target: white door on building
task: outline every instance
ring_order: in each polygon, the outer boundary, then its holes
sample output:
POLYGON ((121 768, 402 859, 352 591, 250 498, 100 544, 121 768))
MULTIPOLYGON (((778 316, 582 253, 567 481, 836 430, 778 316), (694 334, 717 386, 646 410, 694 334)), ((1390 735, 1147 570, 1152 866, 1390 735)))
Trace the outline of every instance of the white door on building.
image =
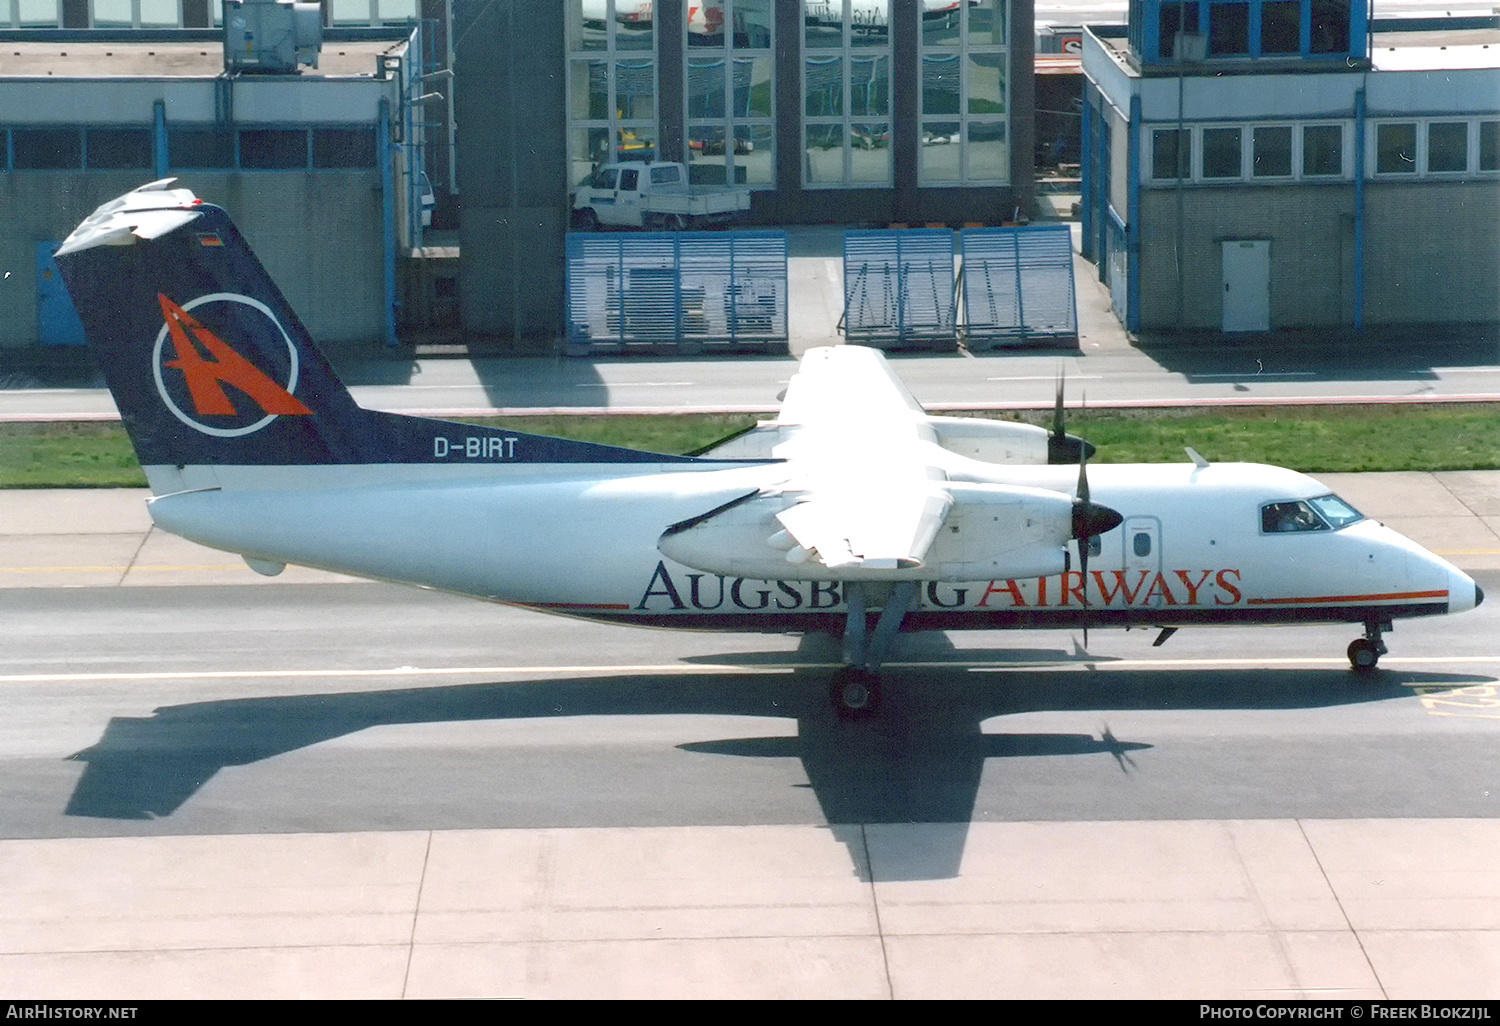
POLYGON ((1258 332, 1270 330, 1270 287, 1269 240, 1234 240, 1222 242, 1223 303, 1222 326, 1224 332, 1258 332))

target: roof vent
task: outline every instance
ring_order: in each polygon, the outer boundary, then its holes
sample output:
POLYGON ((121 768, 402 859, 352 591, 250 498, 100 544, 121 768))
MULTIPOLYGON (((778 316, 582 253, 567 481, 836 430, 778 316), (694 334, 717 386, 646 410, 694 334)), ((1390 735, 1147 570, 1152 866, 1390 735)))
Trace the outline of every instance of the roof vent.
POLYGON ((229 73, 252 72, 294 75, 303 64, 316 68, 322 40, 321 13, 319 3, 298 3, 287 0, 223 0, 224 48, 225 71, 229 73))

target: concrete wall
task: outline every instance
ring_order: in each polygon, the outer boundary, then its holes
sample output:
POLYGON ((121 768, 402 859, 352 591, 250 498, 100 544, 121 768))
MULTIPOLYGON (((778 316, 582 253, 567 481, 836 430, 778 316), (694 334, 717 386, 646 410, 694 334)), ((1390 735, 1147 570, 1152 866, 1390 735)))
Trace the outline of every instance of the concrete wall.
MULTIPOLYGON (((1353 325, 1355 292, 1354 191, 1351 182, 1334 185, 1288 185, 1272 187, 1186 187, 1182 190, 1183 232, 1177 230, 1178 193, 1174 188, 1143 190, 1141 204, 1142 329, 1218 329, 1222 323, 1222 242, 1233 239, 1270 239, 1272 328, 1353 325), (1176 253, 1181 243, 1183 256, 1180 315, 1176 253)), ((1364 324, 1500 321, 1500 245, 1496 245, 1496 225, 1500 223, 1500 181, 1442 182, 1366 183, 1364 324)))
MULTIPOLYGON (((384 330, 383 255, 379 174, 374 172, 199 172, 180 174, 179 182, 205 200, 226 208, 315 338, 320 341, 382 343, 384 330)), ((0 281, 0 347, 31 345, 37 341, 36 242, 59 241, 100 204, 149 180, 150 172, 20 172, 0 176, 0 208, 7 212, 4 231, 0 231, 0 269, 9 274, 0 281)))
POLYGON ((1457 182, 1374 182, 1366 185, 1366 263, 1365 314, 1367 323, 1500 322, 1500 180, 1457 182))
POLYGON ((1141 200, 1141 329, 1218 329, 1222 323, 1222 242, 1233 239, 1270 239, 1272 328, 1353 323, 1353 190, 1346 186, 1215 187, 1182 189, 1183 232, 1177 232, 1178 192, 1174 189, 1143 189, 1141 200), (1177 252, 1180 243, 1183 258, 1180 314, 1177 252))

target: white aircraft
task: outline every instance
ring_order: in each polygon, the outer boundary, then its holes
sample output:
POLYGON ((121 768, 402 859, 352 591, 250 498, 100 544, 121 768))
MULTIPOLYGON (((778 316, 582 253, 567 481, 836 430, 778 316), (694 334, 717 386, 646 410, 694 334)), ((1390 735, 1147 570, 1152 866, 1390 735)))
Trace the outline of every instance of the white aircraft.
POLYGON ((776 417, 698 457, 669 456, 366 410, 356 405, 226 214, 167 179, 104 204, 66 239, 57 259, 154 493, 148 505, 156 525, 195 542, 241 555, 258 572, 275 575, 288 563, 429 587, 529 608, 624 624, 731 631, 824 632, 843 638, 845 669, 834 677, 833 699, 849 715, 874 707, 880 667, 900 631, 1109 626, 1158 627, 1157 645, 1184 625, 1350 622, 1365 628, 1347 651, 1356 670, 1373 670, 1394 619, 1471 610, 1484 597, 1472 578, 1410 540, 1362 516, 1311 477, 1276 467, 1194 461, 1177 465, 1087 465, 1088 444, 1063 432, 1060 396, 1054 428, 926 415, 876 350, 851 345, 814 349, 804 356, 776 417))

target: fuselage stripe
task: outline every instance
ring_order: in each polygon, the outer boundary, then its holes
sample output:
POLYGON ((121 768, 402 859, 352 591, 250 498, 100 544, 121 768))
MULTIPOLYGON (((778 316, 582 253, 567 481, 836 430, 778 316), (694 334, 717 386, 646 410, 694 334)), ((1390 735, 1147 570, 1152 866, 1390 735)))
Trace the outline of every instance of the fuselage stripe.
POLYGON ((1365 595, 1354 595, 1276 598, 1251 598, 1246 601, 1250 605, 1298 605, 1328 603, 1346 603, 1407 600, 1430 598, 1449 598, 1448 590, 1434 590, 1435 591, 1365 595))

